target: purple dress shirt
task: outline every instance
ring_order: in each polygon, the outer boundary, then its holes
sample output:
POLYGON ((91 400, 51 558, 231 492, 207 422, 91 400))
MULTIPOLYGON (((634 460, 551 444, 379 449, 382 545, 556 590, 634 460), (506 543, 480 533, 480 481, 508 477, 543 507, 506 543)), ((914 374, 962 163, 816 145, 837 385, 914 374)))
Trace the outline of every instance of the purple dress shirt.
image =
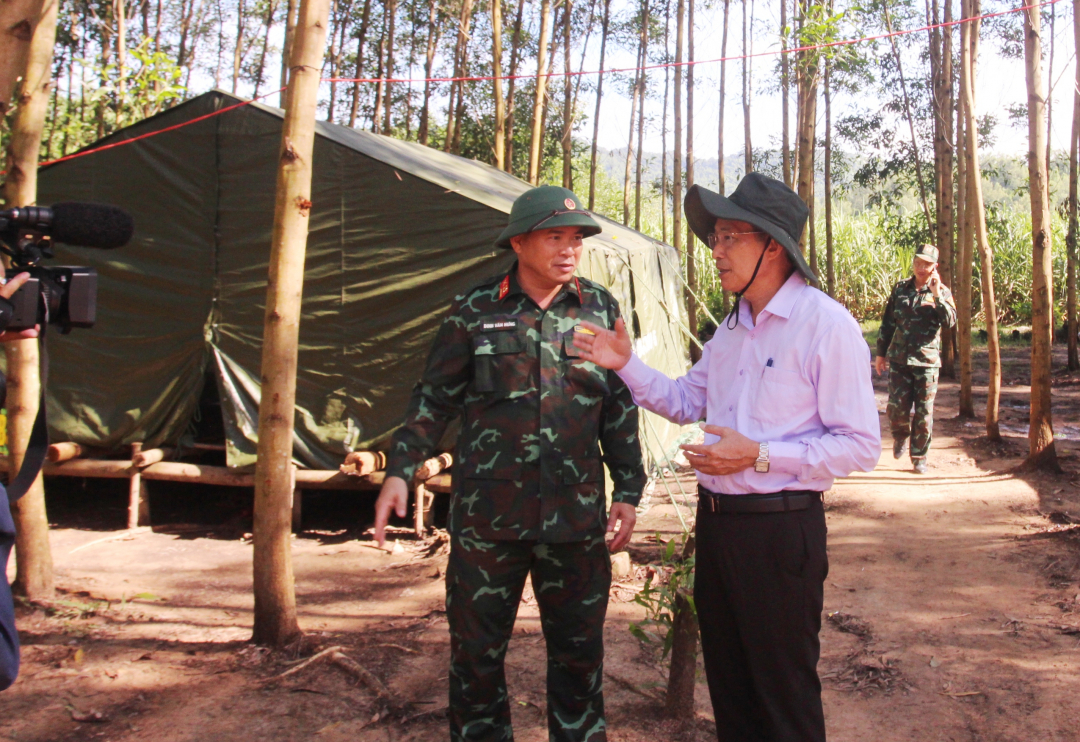
MULTIPOLYGON (((796 273, 779 289, 754 323, 748 303, 741 302, 738 325, 731 331, 723 323, 703 349, 702 358, 687 374, 675 381, 648 366, 635 355, 618 374, 625 381, 638 405, 681 425, 703 420, 712 425, 729 427, 755 441, 770 443, 770 472, 762 474, 751 469, 724 476, 697 473, 699 484, 710 491, 728 494, 756 494, 792 490, 828 491, 835 479, 857 471, 872 471, 881 453, 880 427, 871 377, 870 352, 857 323, 843 306, 809 285, 796 273)), ((720 440, 716 435, 706 434, 705 445, 720 440)))

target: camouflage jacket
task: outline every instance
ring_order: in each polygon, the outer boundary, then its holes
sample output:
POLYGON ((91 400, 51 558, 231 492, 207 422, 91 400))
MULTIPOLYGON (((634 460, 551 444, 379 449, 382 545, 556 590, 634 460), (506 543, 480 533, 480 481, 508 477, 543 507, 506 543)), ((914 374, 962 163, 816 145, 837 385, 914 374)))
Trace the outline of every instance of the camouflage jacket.
POLYGON ((618 376, 580 358, 572 340, 580 318, 610 328, 620 315, 617 303, 602 286, 578 277, 567 284, 544 312, 524 293, 516 279, 516 263, 508 275, 487 281, 455 300, 435 339, 422 377, 414 389, 404 424, 392 437, 387 473, 410 480, 419 465, 430 456, 451 420, 463 416, 455 457, 449 528, 454 535, 493 540, 527 539, 553 543, 586 540, 606 528, 606 503, 602 462, 606 463, 614 484, 613 501, 638 505, 645 479, 638 434, 638 411, 627 388, 618 376))
POLYGON ((954 327, 956 323, 956 310, 951 291, 943 285, 936 300, 928 287, 916 291, 914 276, 901 281, 894 287, 886 307, 879 332, 876 355, 886 357, 893 363, 901 363, 918 367, 940 367, 941 327, 954 327))

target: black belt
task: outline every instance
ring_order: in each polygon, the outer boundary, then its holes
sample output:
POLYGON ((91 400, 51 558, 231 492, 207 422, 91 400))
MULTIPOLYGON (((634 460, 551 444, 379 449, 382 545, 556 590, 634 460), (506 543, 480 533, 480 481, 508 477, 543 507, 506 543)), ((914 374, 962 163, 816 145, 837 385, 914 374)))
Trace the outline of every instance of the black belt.
POLYGON ((712 513, 769 513, 805 510, 821 499, 821 492, 808 490, 786 491, 770 494, 744 495, 730 495, 713 492, 699 486, 699 506, 705 511, 712 513))

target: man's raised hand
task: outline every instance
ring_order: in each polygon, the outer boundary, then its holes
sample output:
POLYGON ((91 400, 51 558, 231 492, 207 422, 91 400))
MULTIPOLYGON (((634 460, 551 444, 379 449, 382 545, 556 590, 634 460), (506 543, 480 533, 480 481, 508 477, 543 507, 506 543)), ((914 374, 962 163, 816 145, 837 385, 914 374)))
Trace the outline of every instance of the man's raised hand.
POLYGON ((374 536, 380 548, 385 546, 385 530, 392 509, 400 517, 405 517, 408 501, 408 484, 403 478, 388 475, 385 479, 375 506, 376 514, 374 528, 374 536))
POLYGON ((632 354, 632 344, 623 319, 618 318, 612 331, 586 321, 581 321, 580 326, 589 332, 574 332, 574 344, 581 353, 582 357, 606 369, 618 371, 628 363, 632 354))

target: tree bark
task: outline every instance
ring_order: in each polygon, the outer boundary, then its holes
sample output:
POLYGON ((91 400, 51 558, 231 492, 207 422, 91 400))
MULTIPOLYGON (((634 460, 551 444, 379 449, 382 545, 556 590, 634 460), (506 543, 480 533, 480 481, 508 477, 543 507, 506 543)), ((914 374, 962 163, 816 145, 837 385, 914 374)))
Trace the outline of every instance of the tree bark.
MULTIPOLYGON (((1078 178, 1080 167, 1078 160, 1078 151, 1080 139, 1080 56, 1077 56, 1074 81, 1073 112, 1070 145, 1069 199, 1068 205, 1069 223, 1067 245, 1067 294, 1068 370, 1073 371, 1080 370, 1080 356, 1077 337, 1078 328, 1077 315, 1077 243, 1078 221, 1078 178)), ((1074 11, 1074 48, 1080 48, 1080 14, 1074 11)))
MULTIPOLYGON (((1001 378, 1000 355, 993 276, 992 253, 987 237, 978 147, 978 133, 974 95, 975 73, 975 49, 979 32, 979 21, 973 21, 966 25, 970 27, 966 47, 962 57, 966 64, 962 73, 967 79, 965 94, 965 133, 967 141, 967 164, 968 208, 972 218, 973 236, 981 257, 981 293, 987 333, 988 370, 988 389, 986 407, 986 428, 988 440, 1000 441, 999 418, 999 407, 1001 378)), ((969 9, 968 18, 979 16, 979 0, 967 0, 969 9)))
POLYGON ((742 31, 742 101, 744 125, 744 176, 753 170, 750 105, 750 57, 751 51, 748 45, 748 25, 750 21, 747 5, 752 0, 743 0, 742 15, 743 26, 742 31))
POLYGON ((45 0, 10 0, 0 4, 0 120, 8 114, 18 81, 26 69, 32 39, 46 5, 45 0))
MULTIPOLYGON (((7 207, 34 205, 37 198, 37 170, 45 119, 52 87, 51 73, 52 57, 55 44, 59 0, 46 0, 32 26, 31 37, 24 57, 25 67, 18 75, 23 78, 6 153, 6 178, 4 192, 7 207)), ((53 568, 42 476, 40 472, 26 494, 11 507, 16 532, 15 541, 17 568, 12 590, 32 600, 51 599, 54 592, 53 568)), ((7 422, 8 446, 12 472, 17 472, 22 464, 42 397, 39 369, 39 341, 34 338, 4 343, 7 366, 7 422)))
POLYGON ((564 68, 563 130, 561 138, 562 160, 562 184, 564 188, 573 190, 572 173, 572 139, 573 117, 572 54, 571 42, 572 22, 572 0, 564 0, 565 4, 564 11, 563 36, 564 68))
MULTIPOLYGON (((243 54, 242 50, 244 38, 244 15, 245 5, 244 0, 238 0, 237 15, 237 32, 233 58, 233 64, 232 85, 231 92, 235 95, 237 91, 243 54)), ((118 5, 122 6, 125 0, 117 0, 118 5)))
MULTIPOLYGON (((796 60, 796 75, 798 96, 797 105, 797 148, 796 152, 797 180, 797 193, 810 209, 811 214, 807 228, 800 240, 800 248, 805 251, 809 234, 813 231, 814 171, 816 136, 816 109, 818 93, 818 66, 821 55, 815 50, 798 52, 796 60)), ((804 0, 801 11, 804 18, 812 0, 804 0)), ((811 269, 817 268, 813 264, 817 255, 811 255, 811 269)), ((800 37, 798 43, 803 44, 800 37)))
POLYGON ((431 80, 435 55, 439 37, 439 26, 437 22, 438 14, 438 0, 431 0, 429 7, 429 19, 425 58, 425 78, 423 100, 418 129, 418 140, 420 144, 427 146, 429 140, 431 80))
POLYGON ((298 340, 305 256, 311 204, 312 164, 318 91, 329 16, 329 0, 301 0, 291 63, 292 73, 280 149, 273 237, 270 256, 261 367, 262 390, 259 415, 253 533, 254 621, 253 642, 282 647, 302 635, 297 622, 294 580, 290 549, 291 517, 294 482, 292 459, 298 340))
POLYGON ((516 100, 515 96, 516 80, 520 58, 524 0, 518 0, 512 40, 507 101, 505 158, 506 162, 506 172, 514 173, 513 159, 516 100))
MULTIPOLYGON (((670 94, 670 69, 666 65, 663 69, 664 75, 664 87, 663 108, 661 118, 661 219, 662 242, 668 243, 668 199, 669 189, 667 147, 669 100, 670 94)), ((669 54, 670 28, 670 10, 671 4, 669 0, 664 1, 665 15, 663 57, 665 64, 670 60, 669 54)))
MULTIPOLYGON (((933 103, 935 120, 936 190, 937 222, 936 235, 940 256, 940 272, 943 283, 951 288, 955 285, 955 257, 954 248, 955 230, 953 188, 954 106, 952 28, 947 26, 943 32, 937 30, 932 46, 937 52, 936 77, 934 83, 933 103)), ((956 329, 943 330, 942 375, 948 378, 956 378, 955 349, 956 329)), ((947 24, 952 22, 952 0, 943 0, 943 22, 947 24)), ((933 23, 937 24, 937 0, 934 1, 933 23)))
MULTIPOLYGON (((623 224, 628 226, 630 217, 630 183, 631 165, 634 153, 634 133, 639 117, 638 107, 640 101, 643 107, 642 95, 643 91, 644 66, 645 50, 647 43, 647 21, 648 11, 647 0, 643 0, 640 6, 638 38, 638 46, 636 60, 637 73, 634 82, 631 98, 631 112, 629 123, 628 143, 624 165, 623 208, 623 224)), ((641 148, 640 129, 639 127, 638 152, 641 148)))
MULTIPOLYGON (((730 6, 731 0, 724 0, 724 7, 720 71, 718 123, 718 187, 720 195, 726 195, 725 172, 725 154, 724 135, 725 115, 726 69, 727 46, 729 27, 730 6)), ((782 0, 782 6, 787 0, 782 0)))
POLYGON ((1033 256, 1032 297, 1031 389, 1029 431, 1029 452, 1025 467, 1059 471, 1053 434, 1051 402, 1051 354, 1053 335, 1053 310, 1051 220, 1049 197, 1045 110, 1047 103, 1041 69, 1041 7, 1031 7, 1024 11, 1025 70, 1028 99, 1029 149, 1028 153, 1029 191, 1031 210, 1033 256))
POLYGON ((835 279, 835 263, 832 202, 833 198, 832 177, 832 126, 831 103, 831 62, 827 59, 825 63, 824 78, 825 126, 824 157, 824 195, 826 250, 826 289, 829 296, 835 298, 836 294, 835 279))
MULTIPOLYGON (((281 87, 282 91, 279 97, 279 106, 285 108, 289 105, 287 100, 289 79, 289 67, 292 57, 292 46, 294 41, 298 9, 298 0, 286 0, 287 4, 285 32, 282 56, 281 87)), ((195 50, 193 45, 192 55, 195 50)))
POLYGON ((787 0, 780 0, 781 46, 781 85, 782 107, 782 174, 784 183, 790 188, 793 184, 791 161, 789 117, 790 78, 788 52, 787 54, 789 33, 788 34, 787 0))
MULTIPOLYGON (((686 182, 688 188, 694 184, 694 67, 695 53, 694 46, 695 0, 687 0, 688 13, 687 18, 687 100, 686 119, 687 123, 686 138, 686 182)), ((686 298, 689 332, 696 337, 698 329, 697 282, 695 254, 696 246, 693 233, 687 223, 686 240, 686 298)), ((692 362, 696 363, 701 357, 701 351, 698 345, 690 343, 690 354, 692 362)))
POLYGON ((386 11, 388 19, 387 24, 386 47, 384 73, 387 80, 385 87, 385 119, 383 129, 384 134, 390 135, 392 128, 392 114, 393 104, 391 79, 393 78, 395 66, 394 61, 397 0, 387 0, 386 11))
MULTIPOLYGON (((354 78, 357 78, 353 85, 349 122, 349 128, 355 128, 358 119, 361 90, 361 84, 359 80, 363 77, 364 65, 364 55, 366 36, 368 31, 370 18, 371 0, 365 0, 358 33, 358 40, 354 78)), ((433 4, 437 0, 432 0, 433 4)), ((426 76, 430 77, 430 73, 426 76)))
POLYGON ((598 150, 597 146, 603 90, 604 75, 606 56, 606 45, 609 25, 611 0, 603 0, 602 32, 599 68, 594 115, 593 133, 590 156, 590 178, 588 200, 588 207, 591 212, 595 205, 595 191, 598 150))
MULTIPOLYGON (((258 99, 260 90, 265 73, 265 63, 269 45, 270 37, 274 23, 274 18, 277 8, 277 0, 269 0, 267 7, 267 12, 265 22, 265 32, 259 58, 258 70, 255 82, 253 98, 258 99)), ((159 3, 159 25, 160 27, 160 1, 159 3)))
MULTIPOLYGON (((960 381, 958 416, 962 418, 974 418, 974 409, 971 348, 973 289, 973 244, 970 226, 969 210, 967 162, 966 111, 967 84, 964 70, 967 63, 964 59, 969 23, 961 26, 961 55, 960 96, 957 107, 956 145, 957 151, 957 186, 956 190, 957 218, 957 244, 959 248, 956 258, 957 270, 955 298, 957 302, 957 329, 960 381)), ((961 0, 962 19, 967 8, 965 0, 961 0)))
POLYGON ((542 154, 541 149, 543 134, 543 116, 547 78, 545 71, 549 40, 550 26, 551 0, 541 0, 541 23, 539 43, 537 58, 537 74, 532 129, 530 143, 530 152, 528 172, 528 180, 532 185, 537 185, 539 181, 540 162, 542 154))
POLYGON ((490 0, 491 6, 492 40, 492 63, 494 106, 494 129, 493 150, 495 167, 501 170, 506 170, 505 155, 505 103, 503 97, 502 78, 502 12, 501 5, 503 0, 490 0))
POLYGON ((672 187, 673 207, 672 232, 674 247, 678 253, 682 252, 682 210, 683 206, 682 135, 682 102, 684 35, 685 0, 677 0, 676 13, 676 53, 674 81, 674 141, 672 187))
MULTIPOLYGON (((669 716, 684 722, 693 722, 695 718, 695 698, 697 645, 699 631, 696 613, 687 596, 680 592, 676 597, 674 603, 672 632, 674 632, 669 669, 669 678, 665 700, 665 708, 669 716)), ((688 535, 686 544, 683 550, 682 561, 688 560, 695 552, 696 543, 694 535, 688 535)))

